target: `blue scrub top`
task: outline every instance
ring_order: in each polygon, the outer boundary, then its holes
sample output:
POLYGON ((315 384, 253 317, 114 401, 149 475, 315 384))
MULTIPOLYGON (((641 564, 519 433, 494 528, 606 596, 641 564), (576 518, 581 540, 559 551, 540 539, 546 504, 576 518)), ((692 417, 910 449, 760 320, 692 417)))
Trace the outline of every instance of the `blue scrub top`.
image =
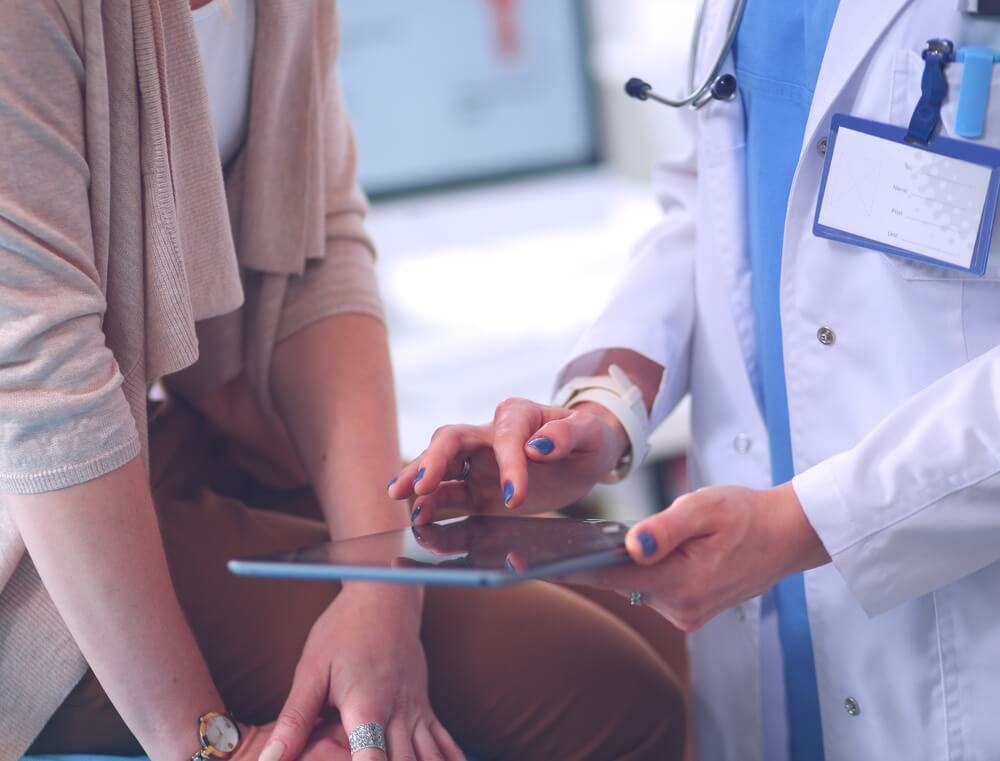
MULTIPOLYGON (((734 48, 737 78, 745 110, 747 145, 747 183, 749 247, 758 367, 755 389, 768 432, 773 483, 786 483, 794 474, 788 417, 780 313, 780 278, 784 228, 790 189, 802 146, 807 119, 824 52, 839 0, 749 0, 734 48)), ((815 669, 802 574, 798 574, 783 581, 774 589, 783 659, 791 761, 820 761, 824 758, 815 669)))

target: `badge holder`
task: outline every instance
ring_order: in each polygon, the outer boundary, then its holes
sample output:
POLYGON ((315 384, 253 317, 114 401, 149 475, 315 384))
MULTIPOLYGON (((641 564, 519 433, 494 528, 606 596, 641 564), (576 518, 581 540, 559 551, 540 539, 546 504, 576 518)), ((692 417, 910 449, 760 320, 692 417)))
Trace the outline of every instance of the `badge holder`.
POLYGON ((813 228, 817 236, 976 275, 985 274, 1000 197, 1000 150, 974 143, 933 135, 940 121, 940 107, 947 90, 943 67, 951 57, 951 43, 932 39, 924 56, 926 64, 922 85, 922 95, 908 127, 900 127, 841 114, 833 116, 813 228))

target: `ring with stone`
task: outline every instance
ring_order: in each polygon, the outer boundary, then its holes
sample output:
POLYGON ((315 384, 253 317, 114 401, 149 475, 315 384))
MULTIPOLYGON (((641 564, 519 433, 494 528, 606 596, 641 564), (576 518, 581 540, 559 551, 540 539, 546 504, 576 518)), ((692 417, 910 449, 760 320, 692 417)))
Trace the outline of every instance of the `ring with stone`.
POLYGON ((349 736, 350 751, 352 756, 360 751, 372 748, 376 748, 387 754, 387 750, 385 740, 385 732, 382 725, 374 722, 369 722, 354 729, 349 736))
POLYGON ((639 591, 632 591, 629 595, 629 604, 632 606, 641 606, 645 603, 644 597, 644 593, 639 591))
POLYGON ((458 478, 459 481, 463 481, 467 480, 471 472, 471 460, 468 456, 463 459, 462 468, 458 478))

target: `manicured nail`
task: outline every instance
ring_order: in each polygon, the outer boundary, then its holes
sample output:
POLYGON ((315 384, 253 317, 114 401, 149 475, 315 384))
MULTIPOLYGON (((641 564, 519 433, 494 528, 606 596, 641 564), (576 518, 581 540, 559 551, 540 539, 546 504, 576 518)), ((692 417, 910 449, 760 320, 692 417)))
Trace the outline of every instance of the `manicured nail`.
POLYGON ((413 535, 416 540, 421 541, 423 538, 422 534, 417 527, 412 527, 411 530, 413 535))
POLYGON ((647 557, 653 556, 657 550, 657 543, 655 538, 651 533, 643 531, 638 534, 638 538, 643 554, 647 557))
POLYGON ((281 758, 285 751, 286 747, 284 743, 280 741, 272 741, 263 750, 259 757, 259 761, 280 761, 281 758))
POLYGON ((550 439, 546 437, 538 437, 528 442, 527 446, 534 448, 542 454, 547 455, 553 451, 555 447, 554 442, 550 439))
POLYGON ((388 490, 397 482, 399 477, 395 475, 388 483, 386 488, 388 490))
POLYGON ((504 483, 503 490, 503 496, 505 505, 509 505, 511 500, 514 495, 514 487, 513 483, 509 479, 504 483))
POLYGON ((422 509, 422 506, 416 506, 414 510, 412 511, 411 516, 411 522, 415 522, 421 513, 422 509))
POLYGON ((509 573, 517 573, 516 569, 510 559, 508 557, 505 564, 506 571, 509 573))
POLYGON ((421 467, 414 478, 411 485, 414 486, 424 477, 426 471, 426 467, 421 467))

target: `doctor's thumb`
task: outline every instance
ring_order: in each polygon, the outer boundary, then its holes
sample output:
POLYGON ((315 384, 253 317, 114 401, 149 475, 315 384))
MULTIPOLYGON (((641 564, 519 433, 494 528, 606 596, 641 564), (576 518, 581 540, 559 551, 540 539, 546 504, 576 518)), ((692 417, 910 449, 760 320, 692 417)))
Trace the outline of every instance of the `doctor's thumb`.
POLYGON ((640 565, 653 565, 661 561, 690 539, 702 534, 704 527, 696 505, 697 498, 693 495, 686 495, 676 500, 673 505, 654 516, 639 523, 630 530, 626 538, 626 548, 633 561, 640 565))

